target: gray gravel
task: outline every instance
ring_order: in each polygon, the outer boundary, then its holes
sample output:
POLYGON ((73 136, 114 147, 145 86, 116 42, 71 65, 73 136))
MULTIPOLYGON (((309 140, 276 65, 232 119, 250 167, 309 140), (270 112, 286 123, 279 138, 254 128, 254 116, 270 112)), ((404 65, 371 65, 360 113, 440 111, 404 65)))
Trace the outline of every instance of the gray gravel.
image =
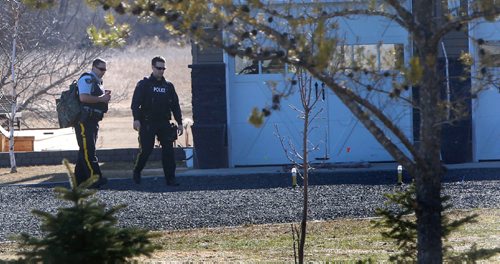
MULTIPOLYGON (((288 174, 273 173, 253 175, 233 176, 179 177, 180 187, 166 187, 162 178, 147 178, 138 186, 128 179, 122 180, 112 180, 95 195, 108 205, 128 204, 126 208, 119 212, 118 217, 120 226, 133 226, 156 230, 167 230, 206 227, 233 226, 248 224, 277 223, 300 221, 302 201, 302 188, 293 189, 289 187, 290 181, 288 174)), ((385 200, 382 194, 397 191, 400 187, 394 184, 394 173, 380 172, 334 173, 330 171, 324 171, 311 175, 310 196, 310 211, 309 215, 311 220, 323 220, 344 217, 355 218, 375 216, 375 208, 382 207, 385 200)), ((22 232, 39 235, 40 220, 31 214, 31 210, 38 209, 54 213, 59 206, 67 205, 67 203, 57 200, 53 191, 54 184, 49 185, 26 186, 0 186, 0 241, 10 240, 10 236, 22 232)), ((500 169, 450 170, 443 181, 444 193, 450 195, 453 207, 458 209, 477 208, 500 208, 500 175, 500 169)))

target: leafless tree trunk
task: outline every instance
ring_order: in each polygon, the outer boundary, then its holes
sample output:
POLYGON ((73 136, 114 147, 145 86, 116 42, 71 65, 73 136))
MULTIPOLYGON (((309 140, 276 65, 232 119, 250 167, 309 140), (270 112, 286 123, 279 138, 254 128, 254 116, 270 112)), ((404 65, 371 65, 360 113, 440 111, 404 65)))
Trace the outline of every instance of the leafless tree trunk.
POLYGON ((308 144, 309 121, 311 109, 308 108, 304 110, 303 135, 302 142, 304 148, 303 155, 303 161, 302 165, 303 171, 303 206, 301 226, 300 238, 298 250, 299 258, 299 263, 302 264, 304 263, 304 250, 306 239, 306 230, 308 215, 308 179, 309 171, 308 152, 307 148, 308 144))
POLYGON ((10 166, 11 164, 10 173, 17 173, 17 168, 14 150, 14 124, 16 116, 17 110, 17 99, 16 84, 15 86, 16 80, 16 73, 15 69, 16 57, 16 43, 18 35, 19 15, 19 3, 15 0, 14 11, 13 9, 14 15, 14 32, 12 42, 11 70, 12 78, 12 101, 11 110, 9 118, 9 148, 10 166))
MULTIPOLYGON (((299 74, 300 78, 298 82, 300 95, 303 111, 303 132, 302 143, 303 149, 302 153, 303 157, 302 163, 303 181, 303 209, 302 216, 300 237, 298 253, 299 253, 299 263, 304 263, 304 249, 306 240, 308 212, 308 187, 309 173, 311 165, 309 161, 309 152, 315 150, 315 147, 309 148, 310 144, 309 137, 312 121, 317 118, 317 115, 311 115, 318 101, 318 95, 313 96, 312 77, 308 75, 305 71, 299 68, 299 74)), ((319 109, 318 112, 320 112, 324 109, 319 109)))
POLYGON ((304 253, 307 231, 308 207, 308 188, 309 172, 311 168, 311 165, 309 161, 309 153, 318 149, 316 144, 310 142, 310 138, 309 136, 312 129, 311 125, 314 120, 318 118, 319 113, 323 111, 323 109, 316 109, 319 98, 317 94, 315 94, 317 91, 313 89, 312 77, 303 70, 299 69, 296 75, 298 80, 292 82, 297 82, 301 105, 301 110, 294 107, 291 107, 300 113, 300 119, 303 119, 302 126, 302 149, 299 154, 297 149, 290 142, 290 146, 286 146, 284 137, 280 136, 278 130, 277 133, 283 148, 288 159, 302 169, 301 173, 303 180, 303 198, 302 217, 300 227, 300 233, 298 233, 298 263, 304 263, 304 253), (290 148, 293 151, 291 152, 286 149, 290 148), (301 161, 301 165, 297 163, 301 161))

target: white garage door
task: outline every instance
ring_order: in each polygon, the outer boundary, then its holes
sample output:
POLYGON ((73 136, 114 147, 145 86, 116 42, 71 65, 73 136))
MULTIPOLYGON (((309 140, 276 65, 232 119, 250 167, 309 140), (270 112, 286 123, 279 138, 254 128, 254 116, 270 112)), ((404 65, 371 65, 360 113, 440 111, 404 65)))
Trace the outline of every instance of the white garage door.
MULTIPOLYGON (((473 100, 473 132, 474 158, 476 161, 487 160, 500 160, 500 90, 493 86, 488 86, 484 87, 484 83, 476 81, 473 77, 472 85, 476 88, 482 87, 486 88, 484 91, 480 92, 477 98, 473 100)), ((471 27, 471 33, 475 39, 483 39, 485 42, 480 48, 475 41, 470 44, 472 54, 484 62, 487 70, 491 73, 496 80, 497 85, 499 85, 500 75, 500 22, 490 23, 481 22, 471 27), (479 55, 481 47, 486 55, 482 56, 479 55)), ((473 67, 474 73, 483 66, 478 61, 473 67)))
MULTIPOLYGON (((290 164, 282 144, 276 135, 277 131, 301 151, 301 145, 303 121, 298 118, 298 113, 289 106, 300 108, 299 94, 295 93, 282 101, 280 111, 273 111, 271 115, 260 128, 256 128, 247 121, 254 106, 259 109, 272 105, 272 86, 281 91, 286 88, 284 79, 290 76, 283 73, 287 72, 287 66, 267 61, 261 62, 254 62, 243 59, 224 56, 227 66, 228 138, 229 166, 235 166, 290 164)), ((374 138, 326 86, 322 91, 322 84, 318 83, 320 104, 316 109, 323 109, 313 125, 314 129, 310 138, 311 144, 319 148, 312 153, 310 161, 324 162, 391 161, 391 157, 374 138)), ((361 47, 382 56, 399 52, 401 58, 395 55, 394 60, 407 58, 408 34, 395 24, 376 18, 359 18, 341 21, 341 28, 350 29, 345 32, 347 47, 354 49, 361 47)), ((374 94, 366 97, 373 101, 380 101, 380 106, 395 119, 403 131, 411 138, 412 124, 411 107, 392 102, 383 102, 374 94)), ((291 150, 290 144, 285 141, 285 149, 291 150)))

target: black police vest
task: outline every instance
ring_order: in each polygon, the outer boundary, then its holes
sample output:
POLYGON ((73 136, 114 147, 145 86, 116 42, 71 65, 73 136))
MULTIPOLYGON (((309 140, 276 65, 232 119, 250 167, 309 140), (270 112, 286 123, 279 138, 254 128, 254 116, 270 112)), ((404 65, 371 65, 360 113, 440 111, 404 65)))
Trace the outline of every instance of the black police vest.
POLYGON ((142 108, 143 120, 150 121, 155 121, 170 120, 171 116, 174 86, 171 83, 164 80, 157 80, 150 78, 145 77, 143 80, 145 95, 142 104, 142 108))
MULTIPOLYGON (((80 76, 80 78, 87 75, 91 76, 92 83, 90 95, 95 96, 100 96, 104 94, 102 87, 102 83, 97 80, 95 76, 89 73, 85 73, 80 76)), ((81 103, 82 106, 86 106, 95 109, 99 110, 105 113, 108 111, 108 103, 104 103, 100 102, 102 103, 81 103)))

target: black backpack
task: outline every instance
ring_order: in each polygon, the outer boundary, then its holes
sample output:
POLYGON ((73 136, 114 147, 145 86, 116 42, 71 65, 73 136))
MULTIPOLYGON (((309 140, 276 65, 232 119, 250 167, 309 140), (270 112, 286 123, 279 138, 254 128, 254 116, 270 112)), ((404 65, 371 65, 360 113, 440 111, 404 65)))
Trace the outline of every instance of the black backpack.
POLYGON ((59 99, 56 99, 56 108, 58 116, 59 126, 61 128, 72 127, 76 125, 80 116, 81 109, 79 97, 77 81, 75 79, 70 85, 68 90, 63 91, 59 99))

